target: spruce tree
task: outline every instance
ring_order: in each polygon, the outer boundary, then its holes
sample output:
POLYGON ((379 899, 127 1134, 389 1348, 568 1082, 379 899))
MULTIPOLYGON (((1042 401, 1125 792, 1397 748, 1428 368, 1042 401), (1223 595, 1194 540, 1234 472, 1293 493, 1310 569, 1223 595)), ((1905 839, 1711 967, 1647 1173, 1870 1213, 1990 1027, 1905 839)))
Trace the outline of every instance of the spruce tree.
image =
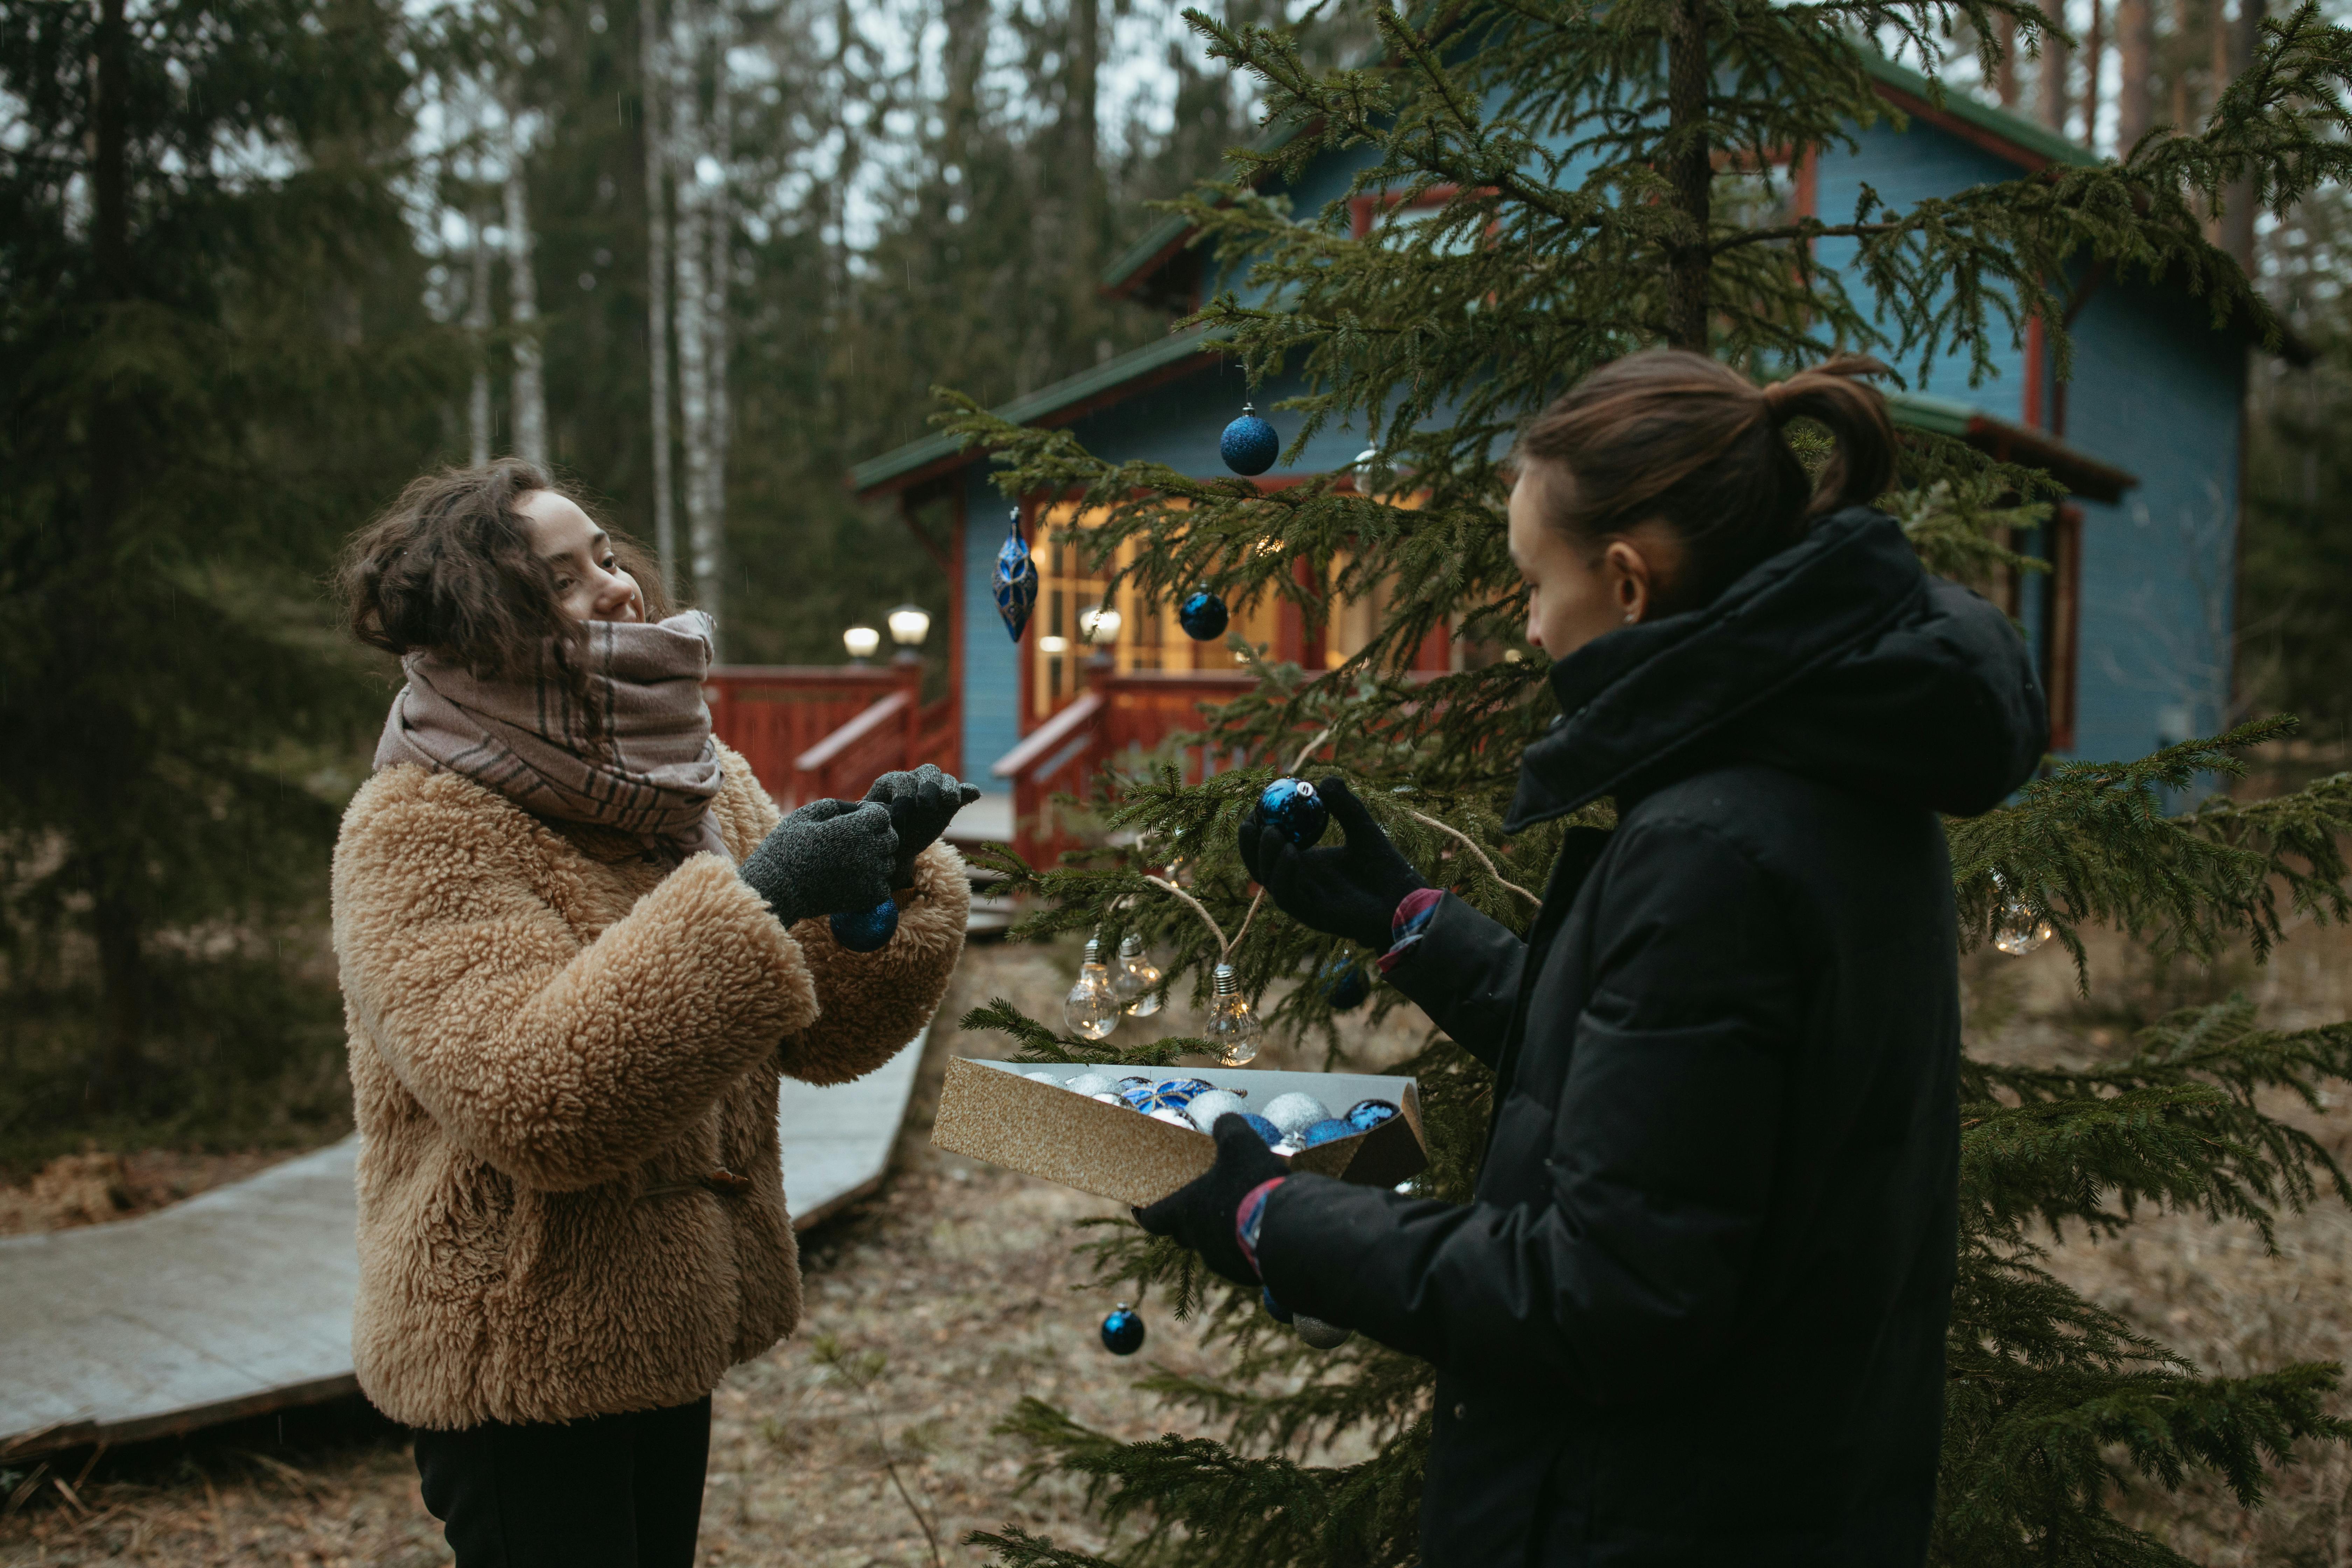
MULTIPOLYGON (((442 374, 397 184, 405 163, 407 67, 398 9, 362 0, 154 6, 26 0, 0 29, 0 721, 13 740, 0 784, 0 931, 17 1021, 55 1005, 54 1028, 87 1040, 89 1069, 45 1102, 27 1096, 5 1131, 56 1128, 92 1110, 164 1116, 217 1086, 173 1077, 159 1038, 206 1033, 185 952, 157 939, 191 929, 267 942, 270 913, 320 894, 341 795, 353 780, 345 754, 380 708, 328 626, 320 580, 336 542, 432 452, 442 374)), ((274 1027, 253 1005, 236 1031, 274 1027)))
MULTIPOLYGON (((2268 306, 2201 226, 2231 188, 2280 211, 2345 170, 2352 39, 2308 5, 2264 25, 2259 55, 2200 128, 2160 128, 2117 162, 2059 169, 1896 208, 1867 194, 1851 216, 1780 217, 1764 184, 1777 149, 1846 144, 1853 126, 1883 114, 1860 56, 1870 38, 1935 68, 1948 36, 2037 45, 2051 23, 2019 0, 1772 5, 1749 0, 1464 0, 1427 15, 1375 9, 1381 55, 1358 69, 1311 70, 1287 34, 1192 16, 1214 58, 1255 74, 1294 135, 1274 150, 1234 152, 1232 183, 1174 205, 1226 254, 1249 257, 1248 285, 1198 312, 1256 378, 1299 374, 1292 452, 1334 420, 1368 433, 1378 454, 1361 471, 1276 489, 1092 457, 1067 432, 1018 428, 958 397, 948 425, 997 455, 1006 492, 1077 495, 1107 517, 1085 536, 1107 576, 1135 540, 1126 584, 1164 599, 1205 584, 1236 604, 1278 595, 1313 623, 1379 588, 1387 618, 1368 647, 1328 675, 1258 664, 1258 689, 1210 718, 1216 741, 1261 761, 1194 785, 1168 767, 1098 781, 1105 844, 1049 867, 1002 864, 1040 903, 1025 931, 1141 932, 1198 1001, 1217 952, 1199 921, 1146 880, 1181 843, 1199 900, 1231 931, 1251 903, 1234 831, 1263 784, 1306 754, 1348 779, 1413 864, 1492 917, 1523 931, 1533 911, 1505 882, 1541 888, 1566 826, 1610 823, 1608 803, 1505 840, 1498 829, 1519 751, 1552 713, 1538 659, 1503 660, 1409 685, 1412 651, 1431 630, 1508 647, 1526 608, 1504 547, 1505 456, 1516 423, 1600 363, 1660 342, 1708 352, 1767 375, 1842 348, 1875 352, 1914 369, 1950 353, 1981 370, 2031 316, 2043 321, 2064 374, 2064 283, 2093 265, 2193 290, 2221 321, 2275 333, 2268 306), (1444 198, 1433 217, 1352 238, 1347 201, 1293 214, 1278 191, 1314 158, 1359 148, 1369 153, 1350 191, 1444 198), (1816 248, 1850 241, 1854 265, 1827 271, 1816 248)), ((2113 1485, 2216 1473, 2251 1507, 2297 1443, 2352 1436, 2328 1411, 2340 1370, 2316 1364, 2216 1378, 2067 1288, 2042 1266, 2052 1235, 2112 1235, 2147 1209, 2185 1209, 2267 1228, 2280 1207, 2352 1194, 2326 1149, 2264 1110, 2260 1096, 2352 1075, 2352 1024, 2282 1035, 2232 1002, 2165 1018, 2124 1061, 2082 1072, 1967 1064, 1963 1089, 1963 1226, 1935 1560, 1958 1563, 2174 1563, 2178 1555, 2110 1515, 2113 1485)), ((1397 1563, 1413 1560, 1431 1369, 1363 1341, 1314 1352, 1177 1247, 1118 1224, 1089 1242, 1106 1295, 1148 1291, 1232 1348, 1225 1377, 1145 1376, 1138 1392, 1190 1413, 1202 1431, 1126 1444, 1027 1400, 1007 1418, 1045 1465, 1082 1479, 1125 1563, 1397 1563), (1334 1438, 1370 1449, 1360 1461, 1317 1461, 1334 1438)), ((2103 926, 2194 960, 2244 943, 2265 954, 2291 914, 2342 918, 2352 779, 2334 777, 2282 798, 2176 809, 2291 725, 2273 720, 2124 763, 2056 765, 2002 810, 1948 826, 1966 945, 2044 922, 2084 965, 2084 930, 2103 926)), ((1902 487, 1885 499, 1930 569, 1969 579, 2021 563, 2004 545, 2054 494, 2046 479, 1924 435, 1908 437, 1902 487)), ((1315 974, 1349 950, 1264 908, 1233 958, 1275 1027, 1345 1049, 1315 974)), ((1439 1037, 1415 1059, 1433 1152, 1417 1191, 1466 1200, 1484 1128, 1486 1070, 1439 1037)), ((1034 1060, 1135 1059, 1133 1047, 1058 1034, 999 1001, 968 1017, 1034 1060)), ((1011 1529, 974 1538, 1009 1565, 1101 1563, 1011 1529)), ((1168 1039, 1163 1059, 1208 1044, 1168 1039)))

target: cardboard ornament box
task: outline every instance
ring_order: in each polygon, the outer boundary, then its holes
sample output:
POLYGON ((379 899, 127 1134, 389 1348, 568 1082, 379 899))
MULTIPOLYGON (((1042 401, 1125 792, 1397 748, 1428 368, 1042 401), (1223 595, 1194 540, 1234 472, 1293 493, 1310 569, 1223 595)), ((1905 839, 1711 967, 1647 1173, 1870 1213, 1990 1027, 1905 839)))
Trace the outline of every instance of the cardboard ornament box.
POLYGON ((1138 1206, 1159 1200, 1211 1169, 1215 1143, 1207 1132, 1156 1120, 1124 1104, 1108 1104, 1066 1088, 1067 1081, 1086 1073, 1144 1077, 1155 1083, 1194 1078, 1240 1095, 1253 1110, 1295 1090, 1311 1095, 1339 1117, 1360 1100, 1378 1099, 1396 1105, 1402 1113, 1369 1131, 1312 1146, 1286 1158, 1289 1167, 1364 1184, 1392 1186, 1427 1167, 1428 1160, 1415 1080, 1405 1076, 1083 1064, 1047 1064, 953 1058, 949 1063, 932 1135, 933 1146, 1138 1206), (1052 1074, 1052 1083, 1032 1079, 1030 1073, 1052 1074))

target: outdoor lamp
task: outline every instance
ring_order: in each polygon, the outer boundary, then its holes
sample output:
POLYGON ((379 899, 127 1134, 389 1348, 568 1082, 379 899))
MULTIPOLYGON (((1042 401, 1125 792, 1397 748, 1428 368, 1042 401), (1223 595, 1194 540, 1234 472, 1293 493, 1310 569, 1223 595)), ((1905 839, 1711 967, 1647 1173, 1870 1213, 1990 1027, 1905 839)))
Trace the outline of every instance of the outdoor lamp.
POLYGON ((930 624, 930 616, 919 606, 910 604, 903 604, 887 613, 886 623, 892 640, 901 647, 912 649, 919 647, 926 638, 930 624))
POLYGON ((873 627, 863 626, 853 626, 843 632, 843 643, 854 662, 862 663, 878 649, 881 635, 873 627))
POLYGON ((1122 622, 1122 616, 1116 608, 1099 608, 1084 611, 1078 619, 1082 639, 1089 644, 1103 645, 1116 642, 1122 622))

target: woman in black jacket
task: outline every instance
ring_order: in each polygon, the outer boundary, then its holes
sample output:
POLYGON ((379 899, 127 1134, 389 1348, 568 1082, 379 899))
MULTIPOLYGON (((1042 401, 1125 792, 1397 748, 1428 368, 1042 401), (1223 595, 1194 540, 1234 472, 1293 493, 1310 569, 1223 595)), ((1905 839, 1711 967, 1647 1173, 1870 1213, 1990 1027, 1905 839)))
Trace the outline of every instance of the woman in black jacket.
POLYGON ((1530 585, 1528 640, 1549 651, 1561 717, 1524 755, 1511 831, 1615 797, 1617 829, 1572 831, 1525 939, 1422 880, 1339 779, 1322 784, 1346 844, 1305 851, 1244 829, 1244 859, 1292 918, 1382 952, 1387 978, 1496 1074, 1489 1142, 1472 1203, 1439 1203, 1286 1171, 1234 1117, 1220 1123, 1217 1167, 1139 1217, 1286 1305, 1431 1361, 1439 1370, 1423 1510, 1424 1560, 1434 1568, 1521 1564, 1917 1564, 1924 1557, 1935 1489, 1956 1240, 1958 999, 1954 899, 1939 815, 1983 812, 2030 776, 2046 742, 2044 704, 2024 646, 1998 609, 1923 570, 1895 521, 1866 505, 1892 481, 1894 445, 1882 402, 1845 360, 1763 390, 1703 356, 1660 351, 1616 362, 1576 386, 1527 428, 1509 510, 1511 551, 1530 585), (1781 429, 1796 416, 1827 426, 1838 446, 1810 485, 1781 429))

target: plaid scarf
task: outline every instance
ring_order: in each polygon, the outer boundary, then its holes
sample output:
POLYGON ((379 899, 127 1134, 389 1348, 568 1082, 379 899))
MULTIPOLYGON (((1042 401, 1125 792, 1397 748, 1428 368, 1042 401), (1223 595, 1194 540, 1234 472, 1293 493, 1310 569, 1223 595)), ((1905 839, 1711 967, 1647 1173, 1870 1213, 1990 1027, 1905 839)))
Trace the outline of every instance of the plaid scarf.
POLYGON ((414 763, 469 777, 536 816, 608 828, 637 837, 651 850, 676 863, 698 851, 729 853, 707 809, 724 782, 700 689, 711 659, 710 622, 701 612, 688 612, 656 624, 595 622, 588 625, 589 701, 602 721, 600 736, 588 738, 587 715, 547 650, 535 681, 486 681, 428 652, 411 653, 402 659, 408 684, 394 697, 373 766, 414 763))

